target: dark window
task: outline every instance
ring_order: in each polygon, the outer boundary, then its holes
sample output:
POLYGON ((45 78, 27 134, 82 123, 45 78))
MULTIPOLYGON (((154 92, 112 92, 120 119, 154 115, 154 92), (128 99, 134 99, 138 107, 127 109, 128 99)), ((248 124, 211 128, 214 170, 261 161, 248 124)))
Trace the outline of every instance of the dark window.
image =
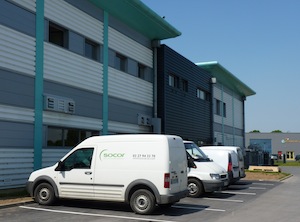
POLYGON ((51 22, 49 22, 49 42, 53 43, 54 44, 58 45, 65 48, 68 48, 68 31, 64 28, 51 22))
POLYGON ((169 76, 169 86, 176 88, 179 88, 179 77, 175 75, 171 74, 169 76))
POLYGON ((138 64, 138 77, 142 79, 145 79, 146 76, 145 75, 146 67, 144 65, 140 64, 138 64))
POLYGON ((203 100, 210 101, 210 93, 209 93, 198 88, 197 91, 197 98, 199 98, 203 100))
POLYGON ((86 39, 85 42, 85 56, 89 58, 94 60, 98 60, 98 56, 99 46, 98 44, 92 41, 86 39))
POLYGON ((183 79, 182 80, 182 89, 184 92, 188 92, 188 81, 183 79))
POLYGON ((84 130, 74 129, 60 128, 52 127, 48 127, 47 142, 47 146, 71 147, 75 146, 82 141, 87 138, 94 135, 99 135, 99 131, 84 130))
POLYGON ((115 68, 119 70, 124 72, 126 71, 126 67, 127 59, 126 57, 120 54, 116 54, 115 63, 115 68))

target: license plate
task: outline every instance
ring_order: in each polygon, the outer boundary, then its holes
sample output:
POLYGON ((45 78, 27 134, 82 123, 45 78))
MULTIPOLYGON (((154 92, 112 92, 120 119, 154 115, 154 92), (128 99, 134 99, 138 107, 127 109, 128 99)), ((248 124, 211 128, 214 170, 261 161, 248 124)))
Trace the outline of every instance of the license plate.
POLYGON ((178 178, 172 178, 171 180, 171 184, 179 183, 178 182, 178 178))

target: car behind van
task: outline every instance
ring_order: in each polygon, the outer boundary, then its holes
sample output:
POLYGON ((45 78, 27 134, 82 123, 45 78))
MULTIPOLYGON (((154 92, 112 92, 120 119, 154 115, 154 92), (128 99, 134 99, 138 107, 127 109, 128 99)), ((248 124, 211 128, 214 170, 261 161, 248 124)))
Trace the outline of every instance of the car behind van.
POLYGON ((27 189, 30 195, 41 205, 52 205, 56 199, 62 198, 105 201, 122 202, 128 203, 134 212, 140 214, 149 214, 155 209, 156 203, 160 206, 170 206, 188 195, 187 184, 187 165, 186 152, 181 138, 177 136, 165 135, 113 135, 109 136, 97 136, 88 138, 75 147, 58 162, 53 166, 38 170, 31 173, 27 183, 27 189))
POLYGON ((236 182, 240 179, 245 177, 246 176, 244 166, 244 158, 242 150, 240 147, 232 146, 202 146, 201 149, 212 159, 216 162, 223 166, 226 166, 227 164, 222 156, 225 155, 224 152, 225 150, 229 155, 230 153, 232 164, 232 173, 228 173, 233 176, 229 179, 231 184, 236 182))
POLYGON ((193 158, 196 168, 188 168, 188 181, 189 197, 199 197, 205 193, 208 193, 221 190, 228 185, 228 175, 226 170, 219 165, 209 159, 203 152, 194 142, 190 141, 184 141, 184 143, 187 153, 193 158))

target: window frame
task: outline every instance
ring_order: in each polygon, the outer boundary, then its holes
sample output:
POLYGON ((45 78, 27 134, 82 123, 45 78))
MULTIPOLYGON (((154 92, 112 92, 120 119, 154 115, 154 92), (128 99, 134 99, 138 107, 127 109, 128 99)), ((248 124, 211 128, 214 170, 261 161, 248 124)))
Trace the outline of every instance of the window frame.
POLYGON ((69 41, 69 37, 68 30, 65 28, 53 22, 49 21, 48 34, 48 39, 49 43, 51 43, 64 48, 68 49, 69 47, 68 45, 69 41), (57 41, 58 36, 54 36, 55 33, 53 32, 59 32, 55 34, 59 35, 58 33, 59 33, 63 36, 59 36, 59 38, 57 41))
POLYGON ((89 39, 85 39, 85 43, 84 52, 85 57, 86 57, 93 60, 98 61, 99 59, 99 48, 100 48, 99 44, 89 39), (89 45, 91 49, 91 53, 87 53, 87 49, 88 49, 87 45, 89 45))
POLYGON ((116 53, 115 58, 115 68, 121 71, 126 72, 127 70, 127 61, 128 61, 127 57, 119 53, 116 53))
POLYGON ((179 77, 177 75, 173 74, 169 74, 168 79, 168 85, 174 88, 179 89, 180 87, 179 81, 179 77))

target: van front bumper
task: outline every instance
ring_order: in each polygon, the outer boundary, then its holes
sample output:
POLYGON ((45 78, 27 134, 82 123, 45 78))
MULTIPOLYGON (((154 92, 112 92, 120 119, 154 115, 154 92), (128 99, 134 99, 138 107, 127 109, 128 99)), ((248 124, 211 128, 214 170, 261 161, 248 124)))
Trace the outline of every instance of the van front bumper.
POLYGON ((187 189, 185 190, 174 194, 168 195, 164 195, 160 196, 160 200, 158 200, 158 204, 165 204, 178 202, 179 200, 188 196, 189 192, 187 189))
POLYGON ((214 180, 205 180, 207 181, 202 181, 204 188, 205 192, 209 192, 220 191, 224 186, 224 181, 214 180))

